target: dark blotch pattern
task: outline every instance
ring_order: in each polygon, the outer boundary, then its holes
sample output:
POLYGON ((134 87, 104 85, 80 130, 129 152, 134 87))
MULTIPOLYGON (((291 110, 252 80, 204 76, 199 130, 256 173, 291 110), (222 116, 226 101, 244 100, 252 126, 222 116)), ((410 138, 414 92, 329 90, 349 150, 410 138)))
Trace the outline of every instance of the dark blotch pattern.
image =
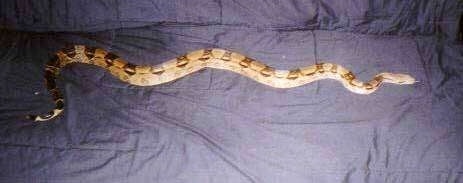
POLYGON ((197 60, 204 61, 205 61, 211 58, 212 56, 212 49, 205 49, 202 56, 197 60))
POLYGON ((181 56, 177 58, 177 62, 176 66, 179 67, 183 67, 187 65, 189 61, 187 57, 184 55, 185 56, 181 56))
POLYGON ((319 63, 320 64, 316 64, 316 69, 318 72, 319 73, 324 73, 325 71, 323 67, 323 64, 319 63))
POLYGON ((113 61, 118 58, 120 57, 116 55, 115 54, 110 52, 111 53, 106 54, 104 58, 105 58, 105 61, 107 65, 107 67, 109 67, 113 65, 114 65, 113 61))
POLYGON ((47 66, 58 67, 59 67, 59 58, 55 53, 50 60, 46 63, 47 66))
POLYGON ((128 63, 125 65, 124 65, 123 69, 125 70, 123 71, 130 75, 134 75, 135 73, 135 68, 136 66, 132 64, 128 63))
POLYGON ((115 54, 110 52, 105 55, 105 59, 114 60, 120 57, 115 54))
POLYGON ((298 78, 300 74, 300 69, 295 69, 297 70, 291 70, 288 75, 287 78, 287 79, 292 80, 294 80, 298 78))
POLYGON ((68 57, 73 58, 76 54, 74 46, 67 46, 63 48, 62 51, 62 52, 68 56, 68 57))
POLYGON ((331 69, 330 70, 331 73, 337 73, 337 65, 332 65, 331 69))
POLYGON ((160 75, 166 71, 163 69, 161 70, 157 69, 159 70, 155 70, 153 67, 151 70, 151 73, 156 75, 160 75))
POLYGON ((231 54, 233 53, 229 52, 225 52, 221 59, 225 61, 230 61, 231 59, 231 54))
POLYGON ((355 77, 353 73, 351 72, 347 72, 349 73, 346 73, 340 76, 343 78, 349 81, 353 80, 354 78, 355 80, 355 77))
POLYGON ((54 75, 52 71, 48 70, 45 71, 45 75, 44 77, 47 89, 50 90, 56 88, 55 76, 54 75))
POLYGON ((364 85, 365 89, 369 90, 374 88, 373 87, 372 85, 368 83, 364 83, 364 85))
POLYGON ((265 77, 269 77, 274 74, 275 70, 275 69, 269 66, 266 66, 265 68, 260 71, 261 75, 263 75, 265 77))
POLYGON ((96 48, 94 47, 85 47, 85 52, 84 50, 86 57, 87 55, 88 59, 92 59, 94 56, 96 48))
POLYGON ((59 92, 58 88, 54 88, 54 89, 49 90, 52 96, 53 100, 55 100, 55 101, 59 99, 62 99, 63 97, 61 93, 59 92))
POLYGON ((56 109, 63 109, 64 107, 64 103, 62 99, 61 100, 57 100, 56 103, 56 109))
POLYGON ((249 67, 251 63, 253 60, 253 59, 246 57, 246 58, 242 60, 239 64, 243 67, 245 68, 249 67))

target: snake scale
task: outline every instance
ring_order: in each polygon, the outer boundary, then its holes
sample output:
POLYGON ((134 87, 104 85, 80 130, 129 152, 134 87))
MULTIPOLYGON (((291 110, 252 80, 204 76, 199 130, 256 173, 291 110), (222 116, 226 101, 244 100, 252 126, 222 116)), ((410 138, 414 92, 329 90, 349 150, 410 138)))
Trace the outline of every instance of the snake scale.
POLYGON ((28 115, 27 118, 36 121, 46 121, 52 119, 62 113, 64 108, 64 99, 55 82, 61 68, 72 63, 79 63, 95 65, 104 68, 117 78, 123 81, 134 85, 145 86, 158 85, 178 79, 202 69, 207 68, 212 68, 232 71, 252 79, 260 83, 277 88, 290 88, 300 86, 321 79, 334 79, 342 83, 344 87, 352 92, 360 94, 369 94, 375 91, 382 83, 405 84, 411 84, 415 83, 415 78, 405 74, 383 73, 378 74, 371 80, 367 82, 362 82, 356 79, 355 75, 350 71, 339 65, 331 63, 318 63, 314 65, 299 68, 291 70, 277 70, 256 60, 235 52, 217 48, 197 50, 155 66, 149 66, 135 65, 127 62, 115 54, 100 48, 90 47, 82 45, 72 45, 59 50, 46 65, 45 70, 45 81, 47 88, 51 94, 55 104, 55 108, 48 113, 40 115, 28 115))

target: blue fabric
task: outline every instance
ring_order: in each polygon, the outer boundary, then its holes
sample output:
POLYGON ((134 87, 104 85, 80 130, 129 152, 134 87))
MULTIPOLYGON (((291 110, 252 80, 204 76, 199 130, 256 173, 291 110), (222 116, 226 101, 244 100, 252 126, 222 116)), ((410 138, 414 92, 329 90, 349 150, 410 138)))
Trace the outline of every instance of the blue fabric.
POLYGON ((463 94, 462 90, 463 60, 462 43, 456 41, 458 20, 463 6, 459 1, 251 1, 199 1, 195 0, 159 1, 37 1, 0 1, 0 61, 0 182, 257 182, 344 182, 462 182, 463 158, 463 94), (372 95, 357 95, 345 90, 338 81, 326 80, 291 89, 277 89, 266 86, 231 72, 207 69, 170 83, 158 86, 138 87, 117 80, 104 70, 93 66, 77 65, 66 67, 60 76, 58 84, 65 92, 66 103, 64 115, 51 122, 35 124, 19 118, 27 114, 49 111, 53 106, 42 80, 43 66, 52 53, 67 44, 82 44, 101 47, 114 52, 132 63, 156 65, 190 51, 210 47, 218 47, 242 53, 280 69, 288 69, 314 64, 316 60, 337 63, 351 69, 362 81, 384 71, 410 74, 421 82, 410 86, 385 85, 372 95))

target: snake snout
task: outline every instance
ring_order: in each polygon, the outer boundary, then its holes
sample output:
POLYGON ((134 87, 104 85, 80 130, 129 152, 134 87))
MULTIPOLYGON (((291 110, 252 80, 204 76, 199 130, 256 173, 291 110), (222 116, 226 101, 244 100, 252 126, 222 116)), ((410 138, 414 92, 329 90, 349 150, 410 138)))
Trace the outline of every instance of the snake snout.
POLYGON ((398 84, 414 84, 416 82, 415 78, 411 77, 411 76, 403 74, 399 74, 398 79, 399 80, 398 84))

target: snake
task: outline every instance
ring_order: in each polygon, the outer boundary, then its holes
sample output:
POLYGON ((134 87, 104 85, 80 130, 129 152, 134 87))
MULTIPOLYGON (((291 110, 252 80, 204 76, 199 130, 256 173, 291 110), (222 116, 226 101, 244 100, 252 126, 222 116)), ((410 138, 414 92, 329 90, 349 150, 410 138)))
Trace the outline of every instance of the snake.
POLYGON ((58 88, 56 82, 61 69, 68 65, 76 63, 95 65, 105 69, 114 76, 122 81, 133 85, 142 86, 149 86, 158 85, 176 80, 190 74, 206 68, 218 69, 231 71, 247 77, 265 85, 276 88, 292 88, 307 84, 322 79, 333 79, 339 81, 347 89, 352 92, 359 94, 369 94, 374 92, 380 87, 382 83, 389 83, 401 85, 408 84, 412 84, 416 82, 412 76, 405 74, 383 72, 376 75, 370 81, 364 82, 358 80, 354 74, 349 70, 340 65, 333 63, 317 63, 313 65, 298 68, 290 70, 279 70, 265 64, 257 60, 239 53, 219 48, 212 48, 196 50, 154 66, 146 65, 137 65, 126 61, 114 53, 101 48, 82 45, 69 45, 54 53, 52 57, 45 65, 45 70, 44 77, 46 88, 50 93, 54 102, 55 106, 52 110, 47 113, 36 115, 27 115, 26 118, 38 122, 50 120, 58 116, 63 112, 65 103, 63 95, 58 88))

